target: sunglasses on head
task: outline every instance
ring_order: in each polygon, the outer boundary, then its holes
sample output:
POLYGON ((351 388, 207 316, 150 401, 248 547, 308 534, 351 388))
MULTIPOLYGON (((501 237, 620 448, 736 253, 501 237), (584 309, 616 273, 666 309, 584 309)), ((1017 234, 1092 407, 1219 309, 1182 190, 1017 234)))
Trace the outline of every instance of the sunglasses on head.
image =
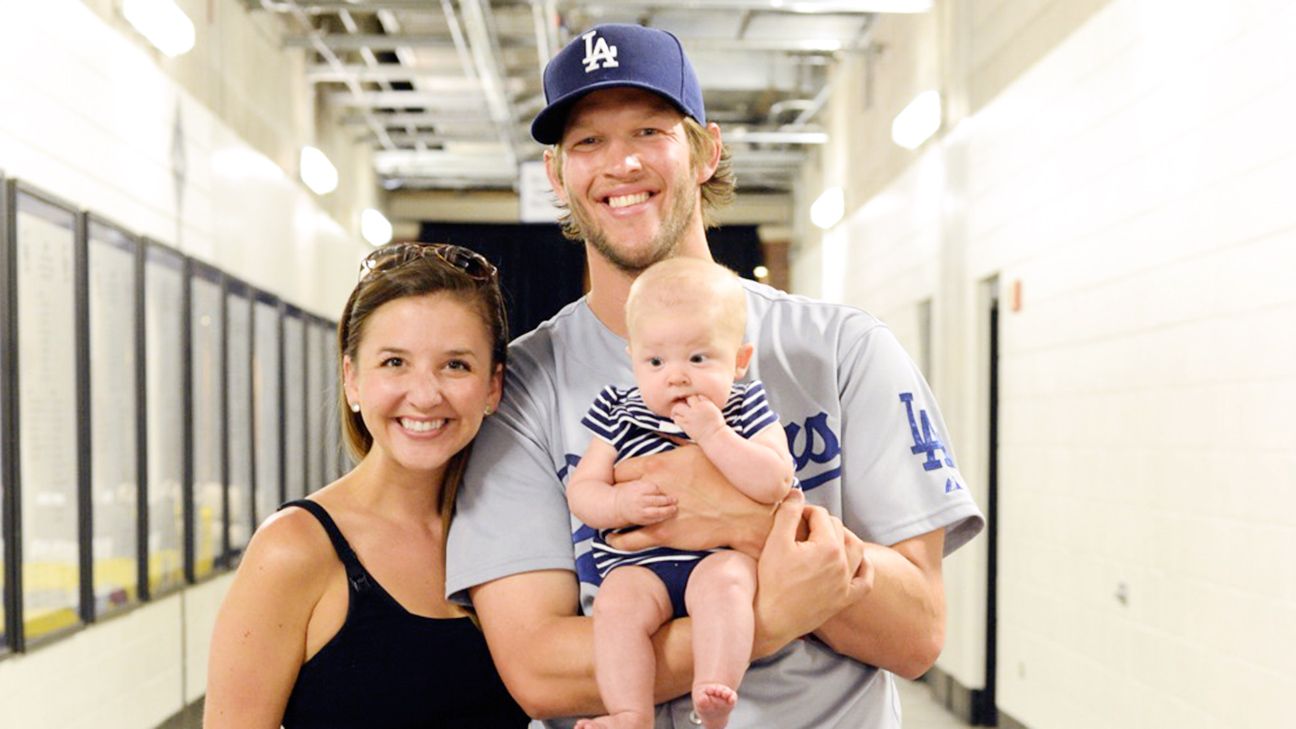
POLYGON ((480 282, 493 281, 497 275, 497 268, 480 254, 466 248, 452 244, 407 242, 384 246, 372 252, 364 258, 360 266, 360 278, 363 279, 371 273, 392 270, 415 260, 430 256, 462 272, 469 277, 480 282))

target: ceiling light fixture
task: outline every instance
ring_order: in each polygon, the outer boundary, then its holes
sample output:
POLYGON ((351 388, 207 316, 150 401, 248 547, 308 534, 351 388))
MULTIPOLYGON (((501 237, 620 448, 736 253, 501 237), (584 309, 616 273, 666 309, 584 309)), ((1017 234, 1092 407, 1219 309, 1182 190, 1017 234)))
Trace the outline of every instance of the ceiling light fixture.
POLYGON ((894 118, 891 130, 893 142, 906 149, 915 150, 940 129, 942 119, 942 103, 939 91, 929 90, 918 95, 894 118))
POLYGON ((174 58, 187 52, 193 48, 195 43, 195 31, 193 23, 173 0, 123 0, 121 11, 125 19, 142 35, 160 51, 169 57, 174 58))
POLYGON ((338 173, 335 167, 322 151, 312 146, 304 146, 301 150, 299 164, 299 174, 302 181, 314 192, 318 195, 325 195, 335 190, 338 184, 338 173))
POLYGON ((835 186, 824 190, 810 207, 810 215, 812 223, 823 230, 829 230, 841 220, 844 214, 844 192, 841 187, 835 186))
POLYGON ((372 208, 365 208, 361 214, 361 233, 363 238, 375 247, 381 246, 391 241, 393 236, 393 227, 389 220, 379 210, 372 208))

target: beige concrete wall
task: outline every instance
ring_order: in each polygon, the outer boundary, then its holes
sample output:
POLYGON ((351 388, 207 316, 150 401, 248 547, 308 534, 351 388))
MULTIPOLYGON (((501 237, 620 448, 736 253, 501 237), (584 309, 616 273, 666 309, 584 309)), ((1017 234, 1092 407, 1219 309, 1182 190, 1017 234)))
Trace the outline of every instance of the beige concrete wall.
POLYGON ((365 207, 379 207, 380 192, 376 187, 368 146, 355 143, 355 131, 337 123, 338 110, 317 107, 313 88, 303 82, 307 58, 306 50, 284 48, 281 40, 286 22, 290 28, 293 22, 288 16, 249 10, 245 3, 234 0, 176 0, 194 24, 197 35, 194 50, 172 60, 155 49, 124 20, 119 12, 120 0, 82 0, 102 21, 149 57, 163 73, 254 150, 272 160, 290 179, 297 179, 299 149, 306 143, 321 148, 339 170, 339 189, 318 199, 318 204, 346 230, 358 233, 358 213, 365 207))
MULTIPOLYGON (((1296 522, 1284 505, 1296 486, 1293 427, 1285 414, 1296 401, 1296 288, 1296 213, 1287 200, 1296 183, 1294 1, 1241 1, 1196 14, 1164 0, 1113 0, 1107 3, 943 3, 940 39, 952 112, 944 129, 815 245, 793 258, 818 269, 793 275, 893 320, 908 344, 916 310, 934 296, 933 379, 964 472, 975 491, 986 469, 986 298, 1001 297, 999 632, 997 678, 999 708, 1031 728, 1283 726, 1296 675, 1289 648, 1296 643, 1296 563, 1285 557, 1296 544, 1296 522), (1019 310, 1011 305, 1017 284, 1023 294, 1019 310)), ((985 543, 978 542, 946 561, 950 632, 940 666, 967 687, 980 687, 984 617, 985 543)))
MULTIPOLYGON (((295 149, 314 134, 314 112, 288 80, 299 62, 283 57, 261 18, 245 13, 235 0, 182 3, 197 26, 200 41, 192 53, 174 61, 163 60, 115 16, 115 2, 44 1, 2 3, 0 18, 0 168, 7 174, 243 279, 312 313, 335 319, 354 281, 357 261, 369 248, 352 228, 339 223, 334 211, 355 208, 370 196, 358 183, 322 199, 305 189, 296 176, 295 149), (177 186, 177 146, 184 156, 183 182, 177 186)), ((202 696, 205 686, 207 647, 214 616, 231 577, 227 572, 0 661, 0 726, 30 729, 152 729, 202 696)), ((335 155, 343 180, 351 174, 335 155)))

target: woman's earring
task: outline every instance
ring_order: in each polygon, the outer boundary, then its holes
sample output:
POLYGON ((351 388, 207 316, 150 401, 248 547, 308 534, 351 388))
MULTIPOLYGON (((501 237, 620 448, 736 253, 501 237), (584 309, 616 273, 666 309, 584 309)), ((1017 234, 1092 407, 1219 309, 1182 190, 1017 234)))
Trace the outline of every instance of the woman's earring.
POLYGON ((350 410, 354 413, 358 413, 360 410, 360 404, 357 402, 352 402, 350 405, 350 410))
POLYGON ((484 410, 484 415, 487 416, 491 415, 493 411, 491 407, 487 406, 484 410))

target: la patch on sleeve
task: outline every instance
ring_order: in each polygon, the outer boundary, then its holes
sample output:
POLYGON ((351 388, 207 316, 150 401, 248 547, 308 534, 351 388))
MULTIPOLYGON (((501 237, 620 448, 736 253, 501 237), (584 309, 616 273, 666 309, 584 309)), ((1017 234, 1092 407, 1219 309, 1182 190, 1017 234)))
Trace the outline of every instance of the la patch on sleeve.
MULTIPOLYGON (((913 394, 909 392, 899 393, 899 399, 904 405, 913 442, 910 453, 925 457, 922 466, 925 471, 931 471, 947 467, 951 469, 956 468, 947 448, 938 431, 933 427, 927 410, 919 408, 916 415, 913 403, 913 394)), ((945 492, 948 493, 965 488, 956 477, 950 476, 945 481, 945 492)))

